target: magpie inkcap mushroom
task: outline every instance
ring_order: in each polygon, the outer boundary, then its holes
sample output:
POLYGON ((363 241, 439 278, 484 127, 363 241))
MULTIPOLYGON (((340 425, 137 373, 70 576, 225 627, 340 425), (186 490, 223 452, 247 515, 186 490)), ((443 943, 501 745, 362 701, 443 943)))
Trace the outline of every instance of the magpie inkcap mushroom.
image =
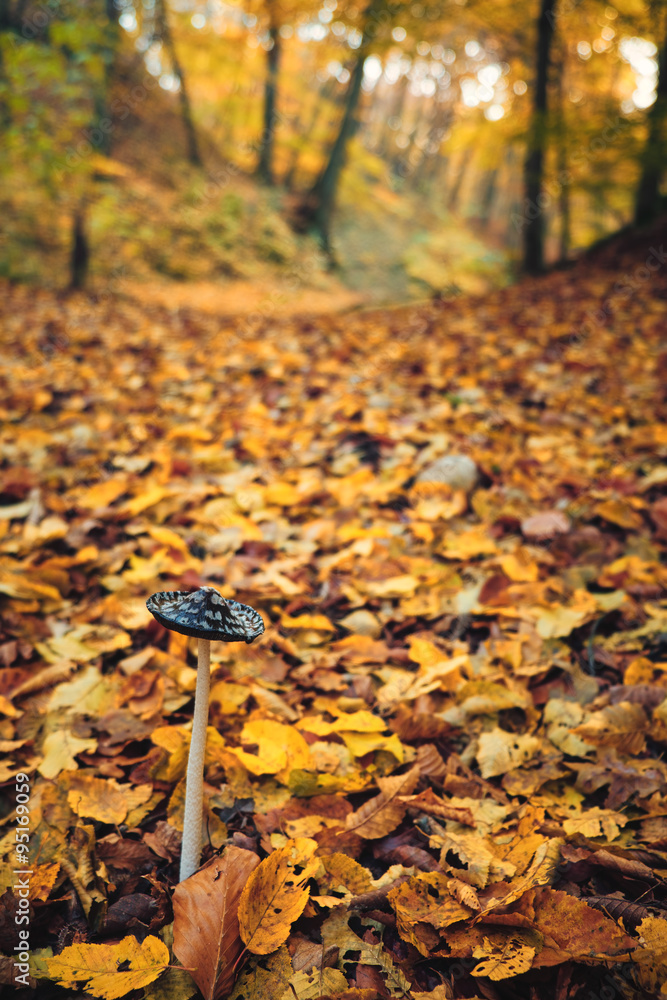
POLYGON ((211 587, 203 587, 193 592, 159 592, 151 596, 146 603, 149 611, 167 629, 186 635, 213 641, 243 641, 250 643, 265 630, 260 614, 250 607, 222 597, 216 589, 211 587))
POLYGON ((243 641, 250 643, 264 632, 264 624, 260 614, 250 607, 225 598, 213 587, 204 587, 194 592, 171 591, 154 593, 146 602, 148 610, 165 629, 198 638, 198 663, 192 733, 186 778, 186 791, 180 873, 180 882, 187 878, 198 869, 201 853, 204 764, 210 678, 210 641, 243 641))

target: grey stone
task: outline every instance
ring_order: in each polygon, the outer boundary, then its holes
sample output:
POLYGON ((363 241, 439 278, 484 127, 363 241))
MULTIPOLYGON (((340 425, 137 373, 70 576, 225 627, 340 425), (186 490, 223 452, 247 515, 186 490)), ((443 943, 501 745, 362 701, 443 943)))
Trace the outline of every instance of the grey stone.
POLYGON ((474 461, 466 455, 450 454, 439 458, 420 471, 416 479, 416 484, 429 483, 445 484, 455 489, 470 493, 476 487, 479 477, 479 471, 474 461))

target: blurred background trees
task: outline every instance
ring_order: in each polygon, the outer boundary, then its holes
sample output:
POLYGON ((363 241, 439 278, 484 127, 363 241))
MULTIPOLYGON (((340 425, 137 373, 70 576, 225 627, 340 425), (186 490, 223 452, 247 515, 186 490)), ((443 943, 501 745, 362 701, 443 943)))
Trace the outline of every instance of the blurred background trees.
POLYGON ((506 281, 519 269, 535 273, 629 223, 645 225, 663 210, 667 111, 667 3, 663 0, 624 0, 622 8, 605 2, 569 0, 238 0, 38 0, 0 0, 0 108, 3 233, 0 243, 0 273, 16 279, 108 289, 115 279, 250 280, 291 270, 308 281, 330 259, 349 286, 370 289, 378 300, 483 288, 506 281))

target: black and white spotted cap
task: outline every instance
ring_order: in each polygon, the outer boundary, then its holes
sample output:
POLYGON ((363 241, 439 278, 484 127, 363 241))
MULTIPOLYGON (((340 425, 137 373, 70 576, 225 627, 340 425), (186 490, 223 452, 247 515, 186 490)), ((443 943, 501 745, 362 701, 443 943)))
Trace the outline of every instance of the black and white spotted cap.
POLYGON ((147 608, 160 624, 169 630, 203 639, 219 641, 243 641, 250 643, 264 632, 264 624, 260 614, 251 607, 223 598, 216 589, 211 587, 204 587, 192 592, 157 592, 146 601, 147 608))

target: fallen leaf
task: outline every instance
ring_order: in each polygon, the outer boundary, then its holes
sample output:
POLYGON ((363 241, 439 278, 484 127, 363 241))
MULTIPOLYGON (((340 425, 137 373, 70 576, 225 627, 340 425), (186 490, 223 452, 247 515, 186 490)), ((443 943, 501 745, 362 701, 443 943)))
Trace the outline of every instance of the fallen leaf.
POLYGON ((377 778, 380 794, 367 801, 356 811, 346 817, 346 827, 348 831, 353 832, 365 839, 377 839, 394 830, 405 814, 406 804, 398 797, 411 794, 419 778, 419 771, 415 767, 404 774, 386 778, 377 778))
POLYGON ((142 988, 157 979, 169 964, 169 949, 158 937, 149 936, 140 944, 134 937, 128 936, 116 944, 75 944, 66 948, 58 955, 47 960, 48 974, 62 986, 72 989, 75 982, 83 982, 87 992, 104 1000, 116 1000, 133 990, 142 988), (120 965, 126 966, 121 971, 120 965))
POLYGON ((250 952, 264 955, 276 950, 289 936, 291 924, 302 912, 308 900, 309 892, 307 881, 317 872, 320 862, 314 855, 318 844, 310 838, 294 838, 265 858, 247 880, 240 899, 238 915, 241 937, 250 952))
POLYGON ((238 912, 242 892, 249 878, 261 862, 255 853, 228 845, 222 855, 176 886, 173 899, 174 915, 174 953, 181 963, 189 969, 205 1000, 217 1000, 230 992, 238 971, 237 962, 243 950, 243 943, 240 936, 238 912))

